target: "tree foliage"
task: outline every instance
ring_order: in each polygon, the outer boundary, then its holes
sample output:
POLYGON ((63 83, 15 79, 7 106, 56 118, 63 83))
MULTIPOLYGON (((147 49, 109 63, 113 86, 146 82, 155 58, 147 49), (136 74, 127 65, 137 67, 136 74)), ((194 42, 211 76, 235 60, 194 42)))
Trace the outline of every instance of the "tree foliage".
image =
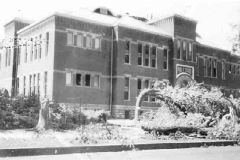
POLYGON ((232 29, 232 35, 230 37, 230 42, 232 45, 232 51, 231 51, 232 53, 240 56, 240 22, 234 24, 230 24, 230 25, 232 29))
POLYGON ((10 97, 4 89, 2 89, 0 93, 0 129, 8 129, 27 128, 31 128, 35 125, 38 118, 39 108, 39 99, 38 95, 26 96, 22 96, 22 95, 15 97, 10 97))
MULTIPOLYGON (((183 115, 188 116, 189 113, 194 114, 200 114, 205 117, 209 117, 209 121, 205 125, 205 126, 213 120, 218 121, 224 116, 228 115, 235 123, 239 120, 240 114, 240 110, 239 106, 240 102, 240 99, 233 98, 233 96, 227 97, 223 95, 220 88, 212 87, 208 89, 201 84, 194 82, 190 82, 186 87, 182 88, 177 86, 175 87, 171 86, 168 82, 164 81, 159 81, 155 83, 155 84, 153 89, 141 91, 146 94, 151 93, 155 96, 158 102, 159 103, 163 104, 168 107, 173 114, 177 116, 181 116, 183 115)), ((144 95, 139 94, 142 96, 144 95)))

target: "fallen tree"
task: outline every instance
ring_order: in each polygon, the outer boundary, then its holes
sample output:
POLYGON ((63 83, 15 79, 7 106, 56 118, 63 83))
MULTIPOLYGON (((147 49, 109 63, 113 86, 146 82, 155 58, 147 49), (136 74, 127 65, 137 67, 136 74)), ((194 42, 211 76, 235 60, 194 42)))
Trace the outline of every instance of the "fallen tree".
MULTIPOLYGON (((161 81, 156 83, 152 89, 146 89, 142 90, 137 98, 136 106, 135 111, 135 121, 139 120, 138 119, 138 112, 141 107, 141 103, 144 96, 147 95, 154 96, 157 100, 157 102, 163 104, 169 108, 172 114, 175 114, 177 117, 182 116, 186 116, 190 113, 195 114, 200 114, 204 116, 202 122, 196 126, 176 126, 176 125, 165 127, 160 125, 160 123, 154 126, 149 125, 145 125, 143 128, 146 130, 155 130, 164 133, 166 133, 170 131, 174 131, 179 130, 183 132, 194 131, 201 131, 201 128, 212 127, 218 123, 223 117, 227 117, 233 120, 234 124, 235 123, 239 122, 240 113, 240 109, 239 105, 240 103, 239 99, 233 98, 232 96, 228 97, 224 96, 219 88, 212 88, 209 90, 205 88, 202 84, 190 83, 187 87, 183 88, 175 87, 170 86, 166 81, 161 81)), ((149 121, 151 124, 152 119, 157 118, 153 116, 149 121)))

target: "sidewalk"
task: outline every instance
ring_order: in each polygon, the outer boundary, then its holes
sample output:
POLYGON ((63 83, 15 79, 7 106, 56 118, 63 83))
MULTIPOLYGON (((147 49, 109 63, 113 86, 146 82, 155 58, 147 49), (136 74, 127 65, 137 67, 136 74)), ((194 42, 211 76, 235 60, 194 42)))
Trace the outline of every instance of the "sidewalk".
POLYGON ((6 149, 0 149, 0 157, 7 157, 26 156, 47 155, 69 154, 76 153, 84 153, 105 152, 112 152, 129 151, 134 149, 136 150, 143 150, 164 149, 169 149, 186 148, 199 147, 204 146, 202 147, 213 146, 227 146, 237 144, 237 142, 235 141, 214 141, 210 142, 187 142, 163 143, 159 143, 139 144, 134 144, 134 148, 132 146, 122 145, 97 145, 66 147, 58 147, 38 148, 26 148, 6 149))
POLYGON ((41 134, 37 139, 37 141, 31 141, 36 135, 27 131, 19 130, 9 130, 0 132, 0 144, 6 144, 0 147, 0 157, 8 157, 25 156, 48 155, 68 154, 77 153, 84 153, 107 152, 115 152, 135 150, 142 150, 165 149, 188 148, 196 147, 219 146, 224 146, 233 145, 237 144, 237 141, 217 140, 203 140, 205 139, 197 140, 183 140, 179 141, 173 140, 145 140, 137 138, 138 134, 140 134, 140 127, 131 120, 108 120, 108 123, 120 126, 124 128, 132 128, 130 133, 132 137, 136 137, 138 142, 130 143, 131 142, 123 143, 113 143, 111 140, 111 144, 107 143, 103 144, 89 145, 79 145, 81 144, 74 145, 69 143, 66 139, 76 136, 76 132, 68 131, 67 133, 61 132, 52 132, 50 131, 44 134, 41 134), (21 140, 19 144, 14 144, 18 137, 21 140))

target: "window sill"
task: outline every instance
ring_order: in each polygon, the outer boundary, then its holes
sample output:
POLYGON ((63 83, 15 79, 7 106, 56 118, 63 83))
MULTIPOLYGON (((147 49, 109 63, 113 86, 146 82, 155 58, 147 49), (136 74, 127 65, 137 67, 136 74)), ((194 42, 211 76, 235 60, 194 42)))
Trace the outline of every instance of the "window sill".
POLYGON ((204 78, 210 78, 217 79, 219 77, 214 77, 204 76, 204 78))
POLYGON ((72 85, 67 85, 65 86, 70 86, 74 87, 83 88, 96 89, 102 89, 99 87, 86 86, 72 85))
POLYGON ((159 69, 157 67, 153 67, 140 65, 137 65, 137 66, 145 68, 154 69, 159 69))
POLYGON ((95 49, 86 47, 78 46, 67 44, 67 46, 76 48, 80 48, 85 49, 97 51, 101 51, 100 47, 99 49, 95 49))

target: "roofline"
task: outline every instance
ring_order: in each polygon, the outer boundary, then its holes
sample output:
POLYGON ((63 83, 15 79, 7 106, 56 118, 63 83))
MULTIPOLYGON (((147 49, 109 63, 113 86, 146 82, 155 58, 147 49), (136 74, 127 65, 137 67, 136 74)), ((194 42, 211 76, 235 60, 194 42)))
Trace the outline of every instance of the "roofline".
MULTIPOLYGON (((37 22, 25 27, 17 32, 17 34, 19 34, 27 30, 28 29, 29 29, 46 20, 54 16, 58 16, 62 17, 69 18, 82 21, 93 23, 99 24, 107 26, 113 26, 113 24, 110 25, 105 23, 98 22, 91 20, 90 20, 86 18, 78 17, 67 14, 56 12, 47 17, 37 22)), ((109 17, 113 18, 117 18, 115 17, 113 17, 109 16, 109 17)))
POLYGON ((179 14, 172 14, 170 15, 158 18, 152 21, 150 19, 150 23, 149 21, 148 24, 152 24, 157 22, 160 21, 167 19, 171 17, 178 17, 186 20, 191 21, 197 24, 198 22, 199 21, 186 17, 179 14))
POLYGON ((211 46, 197 42, 196 44, 207 47, 211 47, 210 48, 219 50, 224 51, 231 53, 229 50, 223 49, 217 47, 211 46))
POLYGON ((173 16, 179 17, 193 22, 198 23, 198 21, 194 19, 180 15, 181 14, 174 14, 173 16))
POLYGON ((126 25, 120 24, 113 26, 116 27, 117 26, 124 27, 137 30, 144 32, 155 34, 157 34, 161 36, 163 36, 167 38, 171 38, 172 40, 172 36, 171 36, 164 34, 163 34, 159 32, 155 32, 149 31, 142 29, 134 27, 130 27, 126 25))
POLYGON ((22 18, 16 17, 14 18, 5 24, 4 23, 4 27, 8 25, 14 21, 16 21, 29 24, 33 23, 33 21, 31 20, 24 19, 22 18))
POLYGON ((19 34, 27 30, 28 29, 29 29, 44 21, 52 17, 52 15, 53 17, 55 13, 53 14, 52 14, 49 16, 43 19, 31 24, 30 25, 23 28, 18 31, 17 30, 17 34, 19 34))

